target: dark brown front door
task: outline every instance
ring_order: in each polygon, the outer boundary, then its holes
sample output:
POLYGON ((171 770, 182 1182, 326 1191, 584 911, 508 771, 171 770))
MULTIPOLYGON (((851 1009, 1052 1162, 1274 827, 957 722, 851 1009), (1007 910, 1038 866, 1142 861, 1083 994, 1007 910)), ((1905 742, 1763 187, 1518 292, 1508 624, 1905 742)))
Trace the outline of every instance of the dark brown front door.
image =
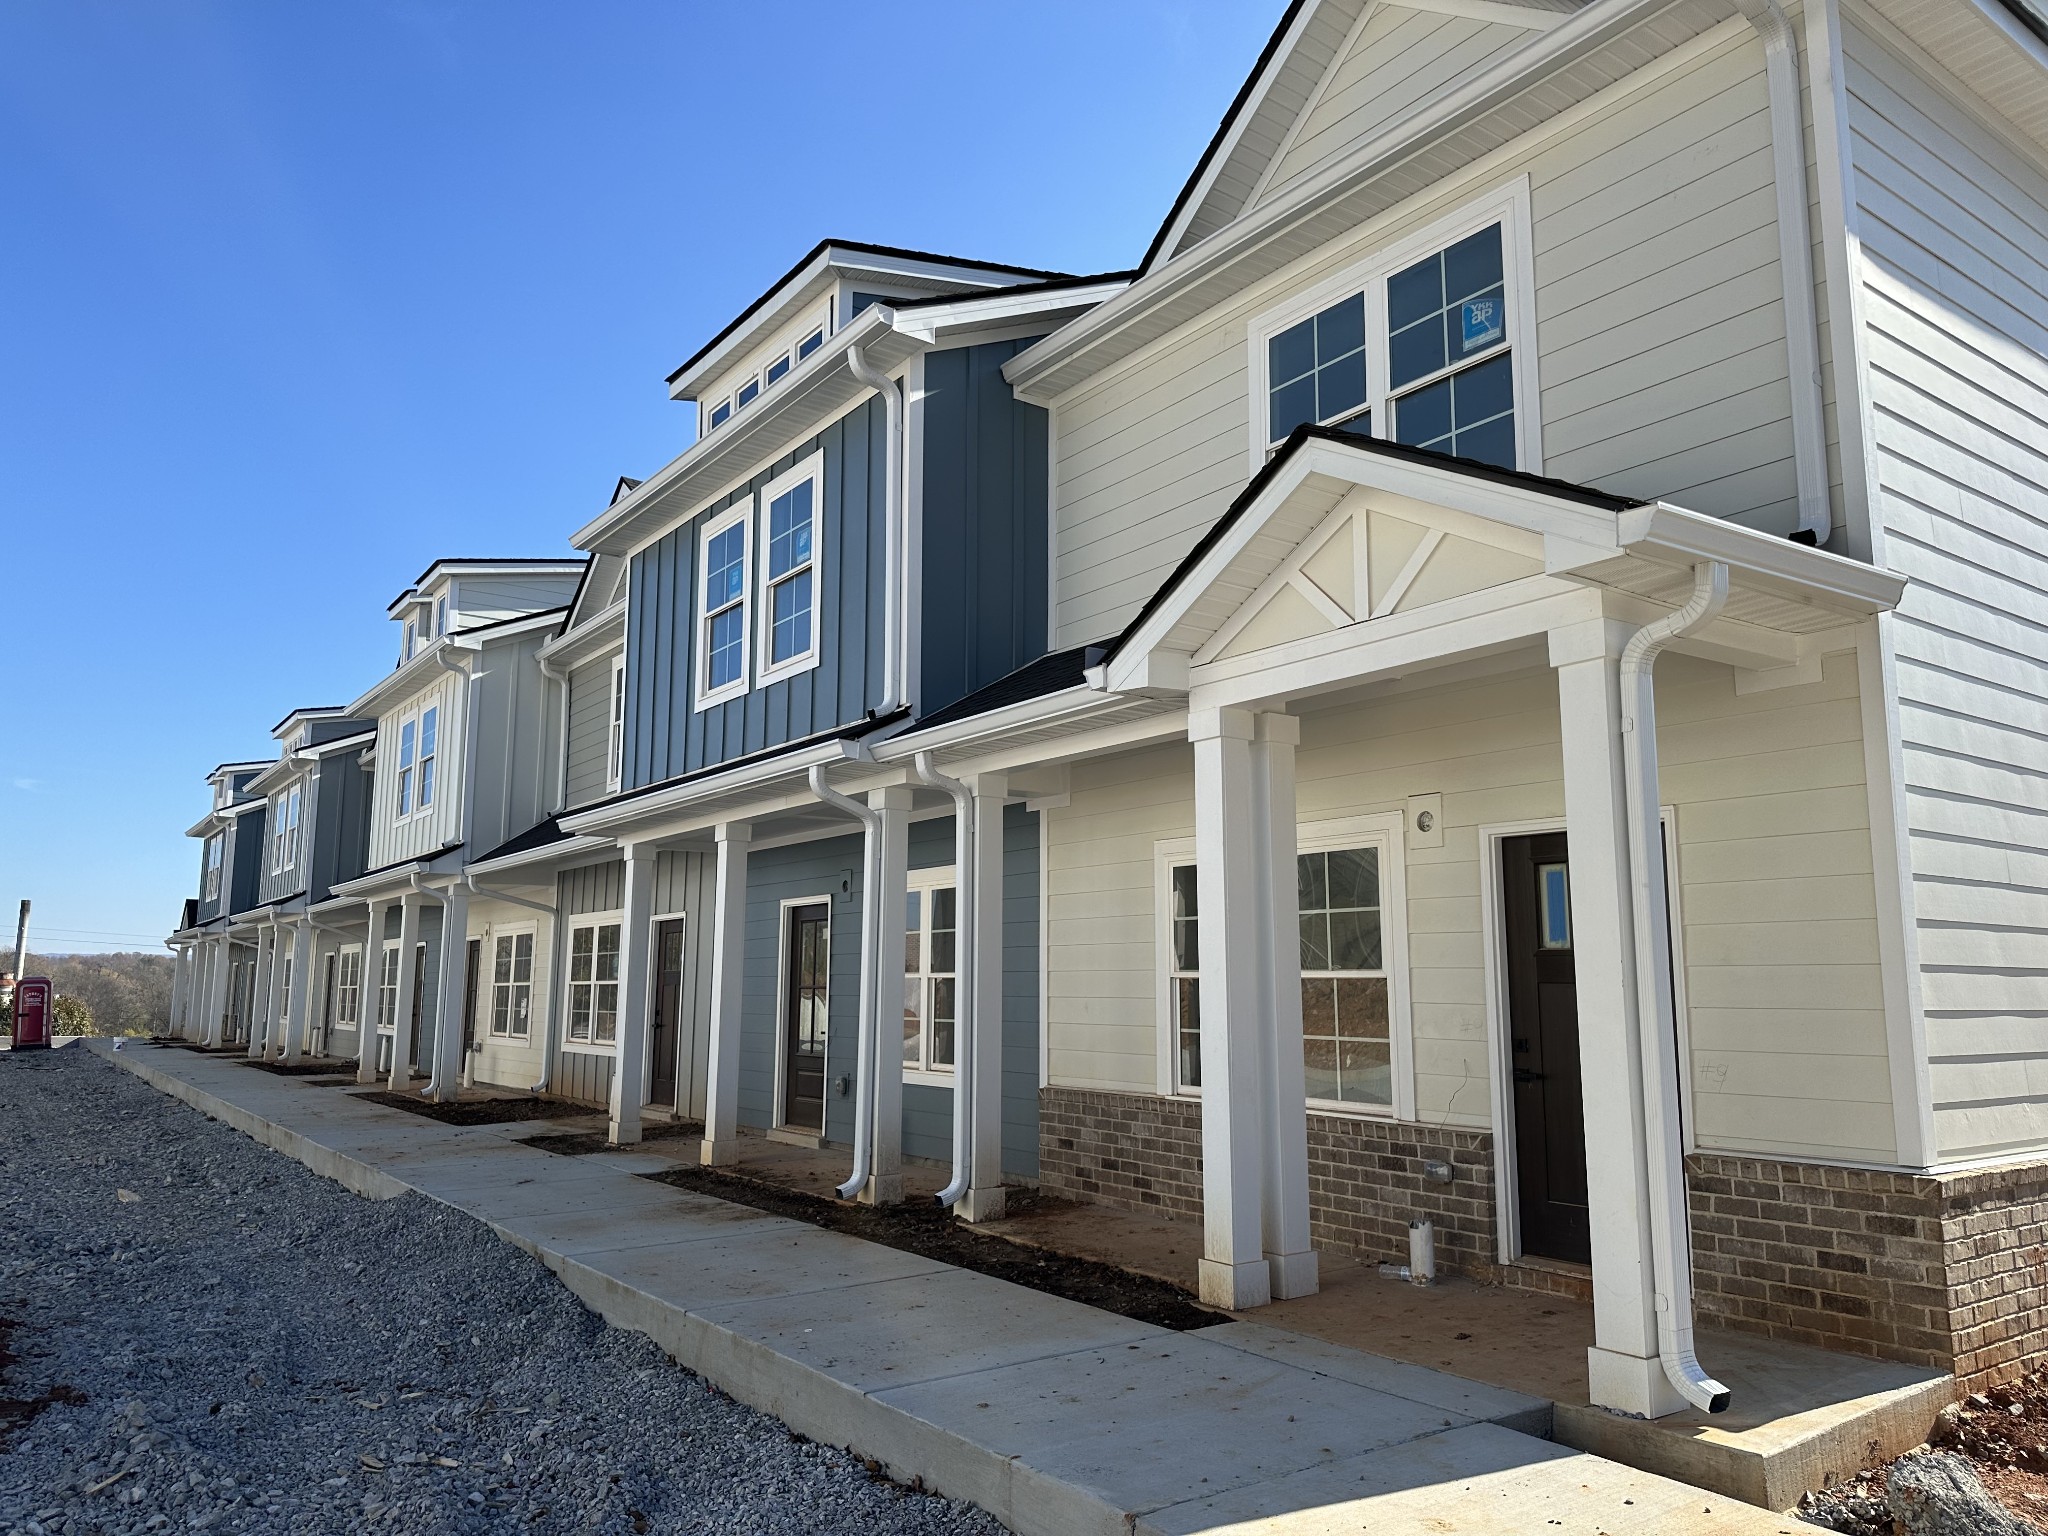
POLYGON ((482 938, 471 938, 466 941, 464 998, 463 1005, 463 1043, 465 1054, 475 1049, 477 1008, 480 973, 482 968, 482 938))
POLYGON ((1502 870, 1516 1163, 1522 1251, 1533 1256, 1582 1263, 1590 1262, 1584 1117, 1569 890, 1569 862, 1565 833, 1503 839, 1502 870))
POLYGON ((784 1040, 784 1084, 782 1123, 786 1127, 822 1133, 829 1006, 829 904, 821 903, 789 908, 786 956, 784 1040))
MULTIPOLYGON (((414 954, 412 1004, 411 1002, 409 1062, 416 1071, 421 1065, 421 1039, 422 1015, 426 968, 427 946, 423 942, 416 945, 414 954)), ((445 1017, 446 1008, 440 1010, 445 1017)), ((444 1016, 443 1027, 447 1027, 444 1016)))
POLYGON ((684 990, 685 920, 662 921, 656 928, 657 973, 654 1004, 650 1022, 650 1079, 648 1087, 650 1102, 672 1107, 676 1104, 684 990))
POLYGON ((327 1055, 334 1023, 339 955, 331 952, 326 956, 323 972, 323 999, 319 1016, 319 1034, 317 1048, 313 1053, 323 1057, 327 1055))

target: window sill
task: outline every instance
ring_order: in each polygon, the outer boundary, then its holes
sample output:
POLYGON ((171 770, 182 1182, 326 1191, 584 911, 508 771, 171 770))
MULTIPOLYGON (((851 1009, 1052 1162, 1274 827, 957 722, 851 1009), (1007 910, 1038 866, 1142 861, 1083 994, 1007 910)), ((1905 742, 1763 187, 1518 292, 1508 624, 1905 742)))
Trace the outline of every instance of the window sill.
POLYGON ((905 1067, 902 1076, 905 1084, 915 1084, 952 1090, 956 1084, 956 1075, 952 1070, 936 1071, 905 1067))
POLYGON ((716 691, 699 695, 694 701, 693 712, 700 713, 745 696, 749 690, 744 680, 738 683, 726 686, 716 691))
POLYGON ((600 1043, 571 1041, 565 1040, 561 1046, 563 1052, 569 1054, 609 1057, 616 1057, 616 1043, 600 1043))
POLYGON ((815 647, 809 654, 779 664, 771 669, 763 669, 757 680, 757 687, 763 687, 798 676, 816 669, 821 663, 821 657, 815 647))

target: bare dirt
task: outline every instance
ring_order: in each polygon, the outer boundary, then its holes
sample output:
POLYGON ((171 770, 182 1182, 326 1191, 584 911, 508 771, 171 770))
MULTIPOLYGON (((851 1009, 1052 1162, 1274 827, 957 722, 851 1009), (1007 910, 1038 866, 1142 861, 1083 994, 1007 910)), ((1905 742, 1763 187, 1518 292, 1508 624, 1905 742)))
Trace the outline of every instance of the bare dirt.
POLYGON ((494 1125, 560 1117, 583 1112, 557 1101, 534 1098, 505 1097, 436 1103, 415 1093, 374 1091, 358 1094, 360 1098, 379 1105, 404 1110, 444 1124, 459 1126, 494 1125))

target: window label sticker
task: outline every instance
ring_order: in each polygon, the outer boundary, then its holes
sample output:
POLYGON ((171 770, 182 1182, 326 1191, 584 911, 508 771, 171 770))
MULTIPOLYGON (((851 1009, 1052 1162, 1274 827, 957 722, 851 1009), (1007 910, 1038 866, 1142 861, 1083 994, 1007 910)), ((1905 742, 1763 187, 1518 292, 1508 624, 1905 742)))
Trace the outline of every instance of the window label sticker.
POLYGON ((1504 336, 1504 304, 1498 297, 1486 297, 1461 303, 1462 351, 1468 353, 1499 342, 1504 336))

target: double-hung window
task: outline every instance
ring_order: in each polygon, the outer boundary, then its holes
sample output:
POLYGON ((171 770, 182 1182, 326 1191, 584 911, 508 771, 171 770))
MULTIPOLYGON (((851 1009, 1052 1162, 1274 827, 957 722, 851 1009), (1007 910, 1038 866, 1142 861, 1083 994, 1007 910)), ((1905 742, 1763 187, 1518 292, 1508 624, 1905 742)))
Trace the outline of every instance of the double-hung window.
POLYGON ((609 789, 615 791, 620 788, 622 780, 625 715, 625 684, 626 672, 625 659, 623 655, 614 658, 611 669, 607 747, 607 784, 609 789))
POLYGON ((914 872, 907 900, 902 1065, 910 1073, 952 1073, 955 1062, 958 1009, 957 982, 957 891, 951 871, 914 872))
POLYGON ((819 656, 817 611, 820 586, 816 535, 823 479, 821 456, 815 454, 764 489, 760 682, 766 683, 816 665, 819 656))
POLYGON ((437 745, 438 706, 429 706, 421 712, 419 726, 418 803, 421 810, 431 806, 434 800, 437 745))
POLYGON ((407 716, 400 722, 396 814, 399 819, 430 808, 434 800, 438 749, 438 709, 436 705, 427 707, 414 716, 407 716))
POLYGON ((399 728, 399 759, 397 785, 396 815, 401 819, 410 815, 414 809, 415 778, 417 762, 417 721, 409 718, 402 721, 399 728))
POLYGON ((752 504, 750 497, 705 523, 701 537, 701 566, 698 681, 696 707, 702 709, 743 692, 747 685, 749 573, 749 535, 752 504))
POLYGON ((1535 468, 1529 397, 1520 373, 1528 348, 1516 346, 1532 322, 1528 307, 1526 192, 1518 186, 1317 286, 1252 329, 1252 368, 1264 391, 1264 411, 1256 413, 1254 464, 1261 463, 1294 429, 1307 423, 1331 426, 1508 468, 1535 468))
POLYGON ((272 825, 272 873, 281 874, 292 870, 296 865, 301 802, 301 787, 295 786, 276 797, 271 806, 272 825))
POLYGON ((524 1040, 529 1037, 533 973, 534 932, 522 931, 495 935, 490 1006, 490 1032, 492 1036, 524 1040))
POLYGON ((1196 865, 1182 862, 1169 868, 1167 883, 1167 999, 1175 1087, 1183 1090, 1199 1088, 1201 1081, 1200 1022, 1200 922, 1196 865))
POLYGON ((600 1047, 613 1047, 616 1037, 619 979, 621 924, 617 919, 581 922, 571 928, 567 987, 568 1041, 573 1044, 600 1047))
POLYGON ((376 1026, 381 1033, 392 1033, 395 1028, 400 972, 401 947, 399 941, 385 941, 380 952, 380 967, 376 1026))
POLYGON ((219 899, 224 846, 224 836, 218 832, 206 838, 202 894, 204 900, 213 901, 219 899))
POLYGON ((444 594, 436 599, 433 612, 433 633, 437 636, 445 636, 447 632, 447 598, 444 594))
POLYGON ((360 1025, 363 954, 361 946, 344 946, 337 953, 334 1023, 335 1028, 357 1029, 360 1025))

